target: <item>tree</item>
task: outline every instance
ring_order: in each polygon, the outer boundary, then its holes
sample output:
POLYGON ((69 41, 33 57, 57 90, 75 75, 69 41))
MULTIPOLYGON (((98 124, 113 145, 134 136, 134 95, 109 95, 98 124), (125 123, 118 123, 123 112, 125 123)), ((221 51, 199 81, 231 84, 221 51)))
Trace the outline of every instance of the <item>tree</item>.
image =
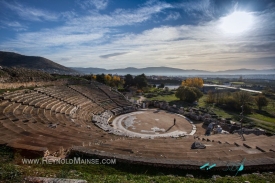
POLYGON ((213 91, 209 90, 211 91, 208 91, 208 93, 206 101, 208 103, 214 103, 215 101, 215 97, 213 91))
POLYGON ((202 92, 197 88, 195 87, 180 86, 177 90, 175 96, 181 100, 188 102, 193 102, 197 100, 203 96, 202 92))
POLYGON ((135 85, 133 77, 131 74, 128 74, 124 76, 124 87, 130 86, 134 86, 135 85))
POLYGON ((164 83, 162 83, 157 87, 160 88, 164 88, 165 84, 164 86, 164 83))
POLYGON ((191 87, 202 88, 203 86, 203 82, 202 78, 187 78, 186 80, 182 81, 182 84, 180 85, 185 86, 191 87))
POLYGON ((250 102, 252 98, 251 97, 250 93, 249 93, 245 91, 239 91, 241 92, 236 92, 235 91, 234 96, 240 103, 241 104, 242 104, 250 102))
POLYGON ((91 78, 92 80, 96 80, 96 75, 92 75, 91 78))
POLYGON ((259 110, 262 110, 262 106, 263 107, 268 105, 268 101, 266 97, 264 95, 260 94, 254 98, 255 100, 256 105, 257 105, 259 110))
POLYGON ((103 74, 97 74, 96 77, 96 81, 100 82, 101 83, 105 84, 105 80, 104 77, 105 79, 105 74, 101 73, 103 74))
POLYGON ((240 110, 242 105, 244 106, 244 110, 248 112, 252 111, 251 110, 251 107, 249 105, 250 102, 254 100, 253 99, 249 92, 243 91, 238 91, 240 92, 236 92, 233 94, 233 98, 235 98, 238 103, 238 106, 236 106, 237 111, 238 110, 240 110))
POLYGON ((238 101, 232 96, 227 96, 224 100, 224 104, 225 104, 227 109, 234 110, 238 109, 240 107, 238 107, 239 105, 238 101))
POLYGON ((148 85, 146 76, 144 75, 146 74, 142 74, 137 76, 134 78, 134 81, 136 85, 139 89, 143 89, 142 88, 147 86, 148 85))
POLYGON ((113 76, 112 79, 111 86, 115 86, 118 87, 118 86, 121 82, 121 80, 119 76, 113 76))
POLYGON ((107 85, 110 85, 111 84, 112 76, 111 76, 108 74, 104 76, 104 80, 107 85))

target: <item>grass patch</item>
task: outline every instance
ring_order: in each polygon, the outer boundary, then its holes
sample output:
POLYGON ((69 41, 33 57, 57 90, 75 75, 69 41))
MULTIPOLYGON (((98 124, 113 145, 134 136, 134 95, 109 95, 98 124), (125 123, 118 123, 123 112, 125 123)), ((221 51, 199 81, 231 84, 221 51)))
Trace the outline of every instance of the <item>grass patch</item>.
POLYGON ((18 89, 20 88, 15 88, 17 89, 0 89, 0 94, 2 94, 8 91, 11 92, 19 90, 22 90, 22 88, 18 89))
POLYGON ((156 100, 169 102, 173 101, 177 101, 179 99, 174 95, 176 94, 171 94, 173 95, 159 95, 155 97, 149 98, 147 99, 150 100, 156 100))
POLYGON ((135 100, 139 100, 141 98, 137 96, 133 96, 135 97, 130 97, 133 98, 135 100))
MULTIPOLYGON (((252 124, 256 126, 264 129, 271 132, 275 132, 275 117, 272 117, 275 115, 274 104, 274 100, 270 99, 269 98, 269 102, 268 106, 264 107, 264 111, 258 111, 257 107, 254 105, 252 106, 254 113, 249 115, 245 114, 249 119, 248 118, 249 123, 247 123, 247 125, 251 125, 252 124)), ((207 108, 211 110, 216 114, 224 118, 231 118, 236 121, 238 121, 238 117, 240 113, 238 112, 228 110, 212 105, 214 104, 210 104, 206 103, 207 95, 203 95, 203 97, 199 99, 198 103, 198 107, 202 107, 207 108)), ((150 100, 156 100, 169 102, 170 105, 177 105, 177 107, 187 107, 194 106, 191 104, 186 102, 180 101, 177 97, 176 99, 175 94, 171 94, 173 95, 159 95, 155 97, 149 98, 147 99, 150 100)))
POLYGON ((273 123, 275 124, 275 118, 263 115, 264 114, 255 113, 247 116, 249 116, 249 117, 257 119, 268 122, 273 123))
MULTIPOLYGON (((159 168, 150 167, 146 168, 134 165, 127 165, 123 168, 122 166, 118 165, 118 167, 114 166, 100 165, 29 165, 22 165, 15 167, 15 165, 10 165, 9 170, 7 167, 5 172, 17 172, 18 176, 14 179, 11 179, 12 173, 5 177, 1 177, 0 181, 9 182, 21 182, 24 178, 28 176, 45 177, 60 178, 77 179, 83 179, 89 182, 143 182, 176 182, 190 182, 199 183, 208 182, 212 182, 215 180, 211 176, 219 173, 210 171, 206 172, 204 171, 174 170, 166 171, 165 169, 159 168), (190 178, 186 177, 186 173, 194 175, 195 178, 190 178)), ((273 182, 275 181, 275 175, 268 173, 263 173, 260 175, 255 175, 251 174, 246 176, 241 176, 234 177, 232 172, 230 172, 232 177, 227 177, 223 174, 221 178, 217 178, 215 182, 242 182, 246 181, 255 182, 264 182, 268 181, 273 182)))
POLYGON ((246 83, 242 82, 231 82, 231 84, 238 85, 244 85, 246 83))

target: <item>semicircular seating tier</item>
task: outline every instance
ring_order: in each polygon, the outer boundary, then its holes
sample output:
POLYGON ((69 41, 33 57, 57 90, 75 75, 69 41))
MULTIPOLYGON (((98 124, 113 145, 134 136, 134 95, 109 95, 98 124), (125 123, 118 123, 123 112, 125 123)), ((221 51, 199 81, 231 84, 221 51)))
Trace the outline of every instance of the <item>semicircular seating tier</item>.
POLYGON ((95 155, 103 157, 115 157, 121 160, 132 162, 142 162, 150 164, 154 163, 158 165, 177 166, 192 166, 197 168, 209 161, 216 162, 218 167, 224 165, 224 161, 238 161, 246 157, 246 168, 255 166, 275 166, 275 155, 274 136, 269 137, 264 135, 245 135, 246 141, 242 141, 241 137, 237 134, 221 134, 207 137, 194 135, 176 138, 164 137, 152 139, 134 138, 114 134, 103 130, 92 122, 93 116, 100 116, 108 119, 117 115, 124 113, 132 112, 133 109, 130 102, 125 99, 123 95, 118 92, 114 91, 109 87, 96 83, 92 83, 88 85, 79 85, 57 86, 41 87, 31 90, 27 89, 6 93, 0 95, 0 144, 5 144, 13 148, 35 152, 40 155, 44 155, 53 154, 57 156, 63 155, 69 150, 74 153, 89 155, 95 155), (191 145, 196 141, 201 141, 206 147, 206 149, 191 149, 191 145))

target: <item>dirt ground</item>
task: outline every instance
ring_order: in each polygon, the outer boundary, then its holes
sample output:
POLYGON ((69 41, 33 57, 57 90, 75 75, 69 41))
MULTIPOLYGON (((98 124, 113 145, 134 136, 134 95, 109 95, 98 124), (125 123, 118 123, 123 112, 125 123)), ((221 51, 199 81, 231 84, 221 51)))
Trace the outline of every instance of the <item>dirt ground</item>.
MULTIPOLYGON (((156 133, 162 134, 179 130, 179 131, 183 131, 189 133, 192 131, 192 125, 184 118, 173 113, 167 112, 168 111, 159 110, 155 109, 157 110, 149 110, 144 112, 144 113, 131 116, 137 118, 133 120, 134 123, 129 127, 127 129, 134 132, 140 133, 151 134, 155 134, 152 128, 156 127, 160 129, 160 131, 157 130, 156 133), (176 122, 174 126, 174 123, 174 119, 176 119, 176 122)), ((128 118, 124 119, 122 124, 126 129, 125 122, 128 118)))

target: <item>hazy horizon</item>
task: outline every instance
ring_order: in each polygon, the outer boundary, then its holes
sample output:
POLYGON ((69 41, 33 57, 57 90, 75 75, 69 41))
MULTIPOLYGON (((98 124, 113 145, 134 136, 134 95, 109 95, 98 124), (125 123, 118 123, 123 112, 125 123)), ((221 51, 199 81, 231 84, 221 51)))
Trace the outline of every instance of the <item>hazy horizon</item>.
POLYGON ((271 0, 261 1, 253 0, 249 1, 233 0, 222 1, 212 0, 187 0, 163 1, 155 0, 125 1, 103 0, 43 1, 29 0, 21 1, 15 0, 11 1, 3 0, 0 4, 0 50, 14 52, 25 55, 41 56, 68 67, 87 67, 113 69, 132 67, 138 68, 153 67, 169 67, 187 70, 219 71, 240 69, 244 68, 259 70, 275 68, 275 2, 271 0))
MULTIPOLYGON (((189 68, 191 69, 178 68, 166 66, 156 66, 140 67, 132 67, 128 66, 119 68, 111 68, 109 69, 97 67, 76 67, 72 66, 69 68, 82 68, 86 69, 90 68, 101 69, 111 70, 122 69, 126 69, 130 68, 139 69, 151 68, 160 67, 165 67, 175 69, 190 70, 199 70, 199 69, 195 69, 189 68)), ((252 69, 242 68, 238 68, 236 69, 232 69, 218 70, 214 71, 201 69, 200 70, 204 71, 215 72, 223 71, 234 70, 260 70, 258 71, 263 70, 274 70, 275 68, 261 69, 252 69)))

